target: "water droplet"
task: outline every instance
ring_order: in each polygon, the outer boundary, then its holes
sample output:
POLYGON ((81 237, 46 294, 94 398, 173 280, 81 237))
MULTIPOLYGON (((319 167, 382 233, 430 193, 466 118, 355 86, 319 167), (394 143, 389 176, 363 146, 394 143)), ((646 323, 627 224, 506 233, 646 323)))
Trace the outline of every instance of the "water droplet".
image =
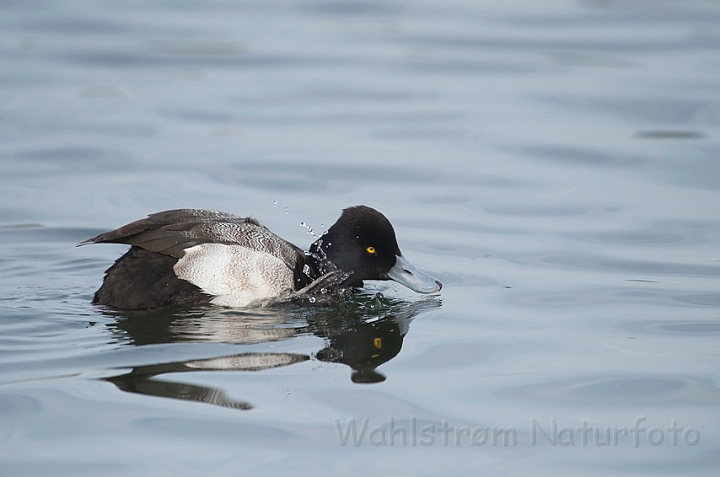
POLYGON ((313 227, 308 224, 307 224, 304 222, 300 222, 300 225, 305 228, 306 228, 308 234, 313 235, 311 236, 316 237, 313 227))

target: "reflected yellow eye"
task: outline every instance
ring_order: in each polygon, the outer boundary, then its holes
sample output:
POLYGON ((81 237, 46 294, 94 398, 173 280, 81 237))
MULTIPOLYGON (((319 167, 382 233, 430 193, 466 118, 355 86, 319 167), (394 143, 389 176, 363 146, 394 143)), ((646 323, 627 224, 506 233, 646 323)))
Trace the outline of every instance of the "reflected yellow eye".
POLYGON ((373 255, 376 254, 376 249, 374 247, 370 246, 366 248, 366 250, 368 253, 373 255))

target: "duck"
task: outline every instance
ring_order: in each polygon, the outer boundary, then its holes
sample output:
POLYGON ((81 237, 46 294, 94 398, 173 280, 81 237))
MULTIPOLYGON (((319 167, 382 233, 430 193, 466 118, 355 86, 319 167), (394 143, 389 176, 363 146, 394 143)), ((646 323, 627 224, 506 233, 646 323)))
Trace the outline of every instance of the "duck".
POLYGON ((400 251, 393 226, 383 214, 369 206, 359 205, 345 208, 336 222, 305 251, 276 235, 253 218, 237 216, 229 213, 199 209, 176 209, 159 212, 82 242, 78 245, 109 243, 130 245, 130 249, 107 269, 102 284, 93 297, 93 304, 125 310, 152 309, 167 305, 217 305, 227 307, 250 307, 265 303, 270 299, 307 289, 331 275, 338 290, 363 287, 366 280, 393 280, 418 293, 427 294, 438 292, 443 288, 441 282, 411 265, 400 251))

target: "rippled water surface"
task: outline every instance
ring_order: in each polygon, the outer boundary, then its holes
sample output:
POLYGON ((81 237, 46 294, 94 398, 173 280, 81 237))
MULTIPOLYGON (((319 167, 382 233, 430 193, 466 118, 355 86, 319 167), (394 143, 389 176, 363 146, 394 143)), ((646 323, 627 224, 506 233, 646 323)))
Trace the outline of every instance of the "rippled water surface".
POLYGON ((8 1, 0 2, 0 475, 606 475, 610 473, 665 475, 718 475, 720 460, 720 4, 711 0, 375 2, 331 1, 8 1), (331 306, 244 310, 192 308, 126 313, 90 305, 105 270, 126 248, 115 245, 75 246, 78 242, 159 210, 184 207, 216 209, 256 218, 298 246, 307 247, 348 205, 375 206, 393 221, 404 256, 445 284, 439 296, 421 296, 389 283, 374 283, 331 306))

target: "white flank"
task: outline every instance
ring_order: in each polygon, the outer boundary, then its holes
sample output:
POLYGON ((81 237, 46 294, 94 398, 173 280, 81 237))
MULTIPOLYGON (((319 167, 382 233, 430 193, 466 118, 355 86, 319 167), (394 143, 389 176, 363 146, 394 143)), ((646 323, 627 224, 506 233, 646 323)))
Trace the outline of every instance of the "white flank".
POLYGON ((185 254, 174 266, 175 274, 180 278, 190 282, 199 287, 205 292, 216 297, 212 301, 216 305, 235 307, 247 306, 254 301, 275 297, 293 287, 293 271, 288 268, 283 261, 265 252, 260 252, 243 246, 209 243, 194 246, 185 250, 185 254))

